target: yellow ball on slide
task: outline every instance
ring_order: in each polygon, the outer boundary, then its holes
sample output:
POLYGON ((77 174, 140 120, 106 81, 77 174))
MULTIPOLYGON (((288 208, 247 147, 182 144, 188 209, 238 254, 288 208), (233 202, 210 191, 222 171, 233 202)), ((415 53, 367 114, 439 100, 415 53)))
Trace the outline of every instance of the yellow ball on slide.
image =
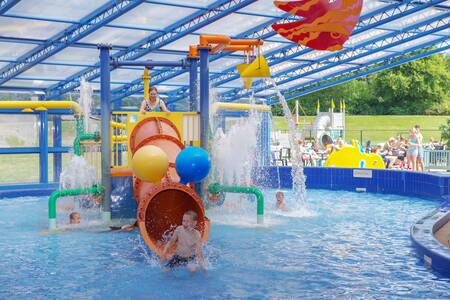
POLYGON ((156 146, 151 145, 147 145, 142 147, 135 152, 132 159, 132 167, 135 174, 139 179, 150 182, 155 183, 159 183, 166 173, 169 165, 167 156, 165 152, 160 148, 156 146))

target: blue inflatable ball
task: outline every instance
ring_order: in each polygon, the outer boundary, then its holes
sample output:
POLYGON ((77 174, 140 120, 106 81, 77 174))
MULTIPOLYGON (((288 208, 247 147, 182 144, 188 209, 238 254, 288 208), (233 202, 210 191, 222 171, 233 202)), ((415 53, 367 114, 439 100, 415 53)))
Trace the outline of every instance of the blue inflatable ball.
POLYGON ((184 149, 178 154, 175 162, 176 166, 176 170, 181 179, 180 182, 184 184, 191 182, 197 183, 201 181, 206 178, 211 168, 211 164, 208 153, 203 149, 199 147, 192 146, 184 149))

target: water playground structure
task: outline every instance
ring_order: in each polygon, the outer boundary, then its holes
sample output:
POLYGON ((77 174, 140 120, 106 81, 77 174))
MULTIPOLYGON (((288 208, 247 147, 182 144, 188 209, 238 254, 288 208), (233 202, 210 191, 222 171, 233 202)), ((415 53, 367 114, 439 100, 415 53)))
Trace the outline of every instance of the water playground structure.
MULTIPOLYGON (((207 241, 211 223, 205 214, 205 209, 199 193, 200 189, 198 185, 209 175, 210 163, 207 152, 199 147, 207 145, 209 116, 208 83, 208 56, 223 51, 245 51, 245 63, 240 65, 239 69, 247 79, 251 79, 269 75, 267 65, 260 54, 251 61, 252 55, 263 42, 259 40, 235 40, 219 35, 200 35, 200 46, 191 46, 188 59, 176 62, 156 61, 124 61, 118 62, 110 59, 109 46, 100 46, 102 77, 101 133, 85 133, 83 111, 75 101, 2 101, 0 107, 6 109, 21 109, 21 113, 40 112, 43 122, 52 109, 71 109, 75 116, 77 133, 73 145, 74 154, 80 156, 93 156, 91 149, 85 144, 94 141, 100 144, 101 166, 101 183, 85 188, 57 190, 48 198, 49 231, 57 231, 57 201, 59 197, 89 194, 102 195, 103 220, 108 223, 111 219, 111 199, 115 197, 111 187, 120 185, 125 181, 132 182, 133 193, 124 200, 137 202, 136 218, 144 241, 154 253, 161 256, 163 236, 169 228, 175 224, 180 224, 184 212, 191 209, 198 214, 198 228, 204 241, 207 241), (148 98, 150 78, 148 68, 161 66, 197 68, 199 59, 200 71, 200 112, 153 112, 149 113, 110 111, 109 66, 140 66, 145 67, 143 75, 144 98, 148 98)), ((218 183, 212 183, 209 189, 210 194, 237 193, 254 193, 258 199, 257 224, 264 223, 263 210, 264 201, 261 192, 252 187, 243 187, 223 186, 218 183)), ((271 107, 260 105, 236 104, 217 102, 213 107, 218 112, 234 112, 243 113, 253 110, 269 112, 271 107)), ((192 107, 197 107, 197 95, 192 95, 192 107)), ((189 79, 194 87, 197 83, 197 79, 195 75, 189 79)), ((220 118, 224 121, 227 115, 221 113, 220 118)))
MULTIPOLYGON (((449 248, 438 237, 449 223, 450 176, 436 174, 386 170, 379 156, 364 154, 356 141, 332 153, 324 167, 273 166, 270 157, 271 105, 293 99, 321 89, 364 76, 448 49, 448 7, 444 1, 364 1, 359 0, 273 1, 282 12, 277 13, 257 9, 268 5, 264 1, 245 0, 217 1, 207 4, 168 1, 110 1, 78 22, 59 20, 70 26, 51 40, 5 37, 0 42, 35 43, 49 58, 68 45, 73 45, 73 55, 87 49, 85 61, 76 63, 41 60, 43 66, 69 65, 78 68, 71 76, 36 91, 43 92, 35 101, 0 101, 0 115, 35 116, 39 134, 39 146, 0 148, 0 156, 34 154, 39 160, 39 183, 20 183, 0 185, 0 217, 2 221, 0 247, 5 253, 0 259, 7 282, 0 287, 1 296, 62 298, 73 297, 124 299, 153 295, 157 298, 290 298, 301 293, 306 298, 359 296, 369 298, 412 298, 418 295, 434 298, 450 296, 447 279, 450 265, 449 248), (177 270, 168 276, 161 274, 162 248, 188 209, 198 214, 198 228, 206 250, 208 274, 185 275, 177 270), (134 21, 144 7, 154 20, 170 23, 172 19, 161 16, 172 14, 177 21, 162 29, 145 27, 152 35, 143 43, 99 44, 98 51, 85 37, 103 25, 106 33, 120 28, 127 31, 120 38, 122 43, 138 27, 109 22, 132 9, 134 21), (75 101, 57 100, 80 84, 80 78, 86 78, 100 94, 99 131, 84 125, 90 114, 75 101), (82 187, 58 184, 64 178, 63 155, 68 153, 85 162, 95 172, 95 180, 82 187), (150 85, 158 88, 172 112, 140 112, 124 109, 122 100, 133 93, 148 99, 150 85), (92 223, 82 215, 80 227, 67 225, 67 211, 57 205, 69 197, 90 201, 100 213, 92 223), (246 19, 259 18, 260 25, 227 35, 203 34, 201 27, 214 23, 224 16, 231 17, 224 22, 230 32, 247 24, 246 19), (218 169, 216 136, 225 137, 230 154, 220 167, 246 171, 245 177, 236 172, 227 177, 223 169, 218 169), (63 117, 74 115, 76 135, 70 145, 63 143, 63 117), (132 233, 103 233, 105 227, 136 220, 139 230, 132 233), (119 81, 114 70, 140 73, 136 81, 119 81), (288 210, 277 209, 275 195, 283 191, 288 210), (297 193, 302 180, 307 188, 306 203, 300 203, 297 193), (151 52, 166 59, 137 59, 151 52), (234 62, 217 66, 226 55, 234 62), (180 99, 186 99, 187 106, 177 110, 180 99), (99 61, 87 59, 99 53, 99 61), (101 25, 97 13, 105 14, 101 25), (183 43, 183 50, 171 46, 183 43)), ((318 112, 315 122, 304 130, 325 147, 345 134, 345 103, 339 111, 318 112)), ((17 76, 32 66, 38 53, 28 49, 19 60, 0 62, 0 90, 30 91, 29 87, 16 85, 32 75, 17 76)), ((26 5, 25 1, 2 1, 0 7, 0 20, 32 17, 14 13, 2 15, 14 5, 26 5)), ((57 81, 52 76, 42 81, 57 81)))

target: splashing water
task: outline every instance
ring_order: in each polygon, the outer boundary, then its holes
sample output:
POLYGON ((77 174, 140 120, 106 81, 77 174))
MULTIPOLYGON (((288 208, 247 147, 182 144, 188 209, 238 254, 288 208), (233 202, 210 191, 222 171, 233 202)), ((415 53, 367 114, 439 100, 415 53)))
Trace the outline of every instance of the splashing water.
POLYGON ((289 141, 291 148, 291 157, 292 169, 291 173, 293 180, 293 187, 294 197, 301 208, 302 207, 306 208, 306 178, 303 172, 303 164, 301 158, 301 153, 299 143, 298 143, 301 139, 296 127, 294 121, 292 114, 289 108, 286 100, 278 88, 274 79, 270 78, 269 81, 274 87, 278 96, 283 109, 285 118, 288 125, 289 137, 289 141))
MULTIPOLYGON (((60 189, 77 189, 88 188, 97 183, 99 183, 96 170, 93 166, 89 165, 87 161, 82 156, 73 155, 69 163, 62 173, 60 179, 60 189)), ((74 211, 83 212, 81 217, 82 223, 86 226, 98 226, 101 218, 100 203, 95 201, 96 199, 90 195, 80 195, 78 196, 74 196, 64 197, 60 200, 58 202, 59 211, 64 213, 69 213, 74 211)))
POLYGON ((84 158, 80 156, 74 155, 67 166, 64 170, 61 175, 60 184, 60 189, 70 189, 87 188, 99 182, 97 175, 96 169, 87 162, 84 158))
POLYGON ((84 79, 86 78, 82 78, 80 84, 80 104, 82 107, 85 115, 84 122, 85 132, 89 132, 90 127, 89 126, 89 118, 91 111, 92 99, 93 89, 91 84, 84 79))
POLYGON ((212 145, 212 157, 214 169, 215 180, 225 185, 233 185, 248 186, 252 184, 252 171, 256 164, 256 152, 258 148, 258 141, 259 129, 262 119, 260 113, 254 112, 247 118, 239 119, 236 123, 235 122, 225 134, 221 128, 216 131, 212 145))

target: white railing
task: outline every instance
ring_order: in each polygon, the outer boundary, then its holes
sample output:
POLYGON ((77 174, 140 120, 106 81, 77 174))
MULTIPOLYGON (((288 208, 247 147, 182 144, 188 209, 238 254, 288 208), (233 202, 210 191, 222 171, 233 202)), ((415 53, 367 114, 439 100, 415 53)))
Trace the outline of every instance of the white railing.
POLYGON ((450 150, 424 150, 424 166, 425 170, 436 169, 441 169, 450 170, 450 150))

